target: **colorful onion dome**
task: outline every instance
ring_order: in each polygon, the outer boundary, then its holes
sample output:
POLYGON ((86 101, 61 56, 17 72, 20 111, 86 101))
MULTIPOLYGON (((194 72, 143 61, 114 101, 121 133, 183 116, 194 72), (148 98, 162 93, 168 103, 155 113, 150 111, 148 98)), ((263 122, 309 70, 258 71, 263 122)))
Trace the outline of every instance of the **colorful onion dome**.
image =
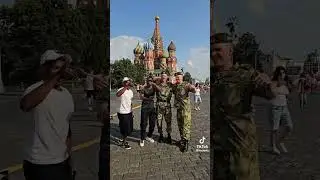
POLYGON ((138 42, 138 43, 133 52, 135 53, 133 54, 143 54, 144 50, 142 46, 141 47, 140 42, 138 42))
POLYGON ((169 54, 167 50, 163 49, 162 58, 168 58, 169 56, 169 54))
POLYGON ((151 41, 149 39, 148 42, 147 41, 144 45, 144 50, 146 51, 155 49, 154 48, 154 47, 151 41))
POLYGON ((168 47, 168 51, 176 51, 176 47, 174 43, 172 42, 174 41, 171 41, 168 47))

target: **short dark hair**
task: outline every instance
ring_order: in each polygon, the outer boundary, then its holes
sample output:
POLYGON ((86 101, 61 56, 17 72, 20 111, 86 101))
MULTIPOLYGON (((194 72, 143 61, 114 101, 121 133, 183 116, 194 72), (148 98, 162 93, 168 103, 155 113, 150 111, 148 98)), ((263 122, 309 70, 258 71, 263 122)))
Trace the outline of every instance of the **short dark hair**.
POLYGON ((164 71, 163 72, 162 70, 161 75, 163 74, 167 74, 166 75, 168 74, 164 71))
POLYGON ((184 74, 181 72, 177 72, 176 71, 175 76, 182 75, 184 74))

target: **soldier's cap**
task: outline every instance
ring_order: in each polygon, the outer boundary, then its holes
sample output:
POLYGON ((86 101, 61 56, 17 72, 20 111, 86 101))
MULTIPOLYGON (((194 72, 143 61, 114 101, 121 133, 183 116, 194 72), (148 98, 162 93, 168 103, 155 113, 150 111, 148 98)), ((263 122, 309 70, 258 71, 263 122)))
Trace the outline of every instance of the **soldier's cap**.
POLYGON ((162 71, 161 74, 162 75, 163 74, 167 74, 166 71, 162 71))
POLYGON ((233 41, 231 37, 228 33, 217 33, 213 35, 211 40, 214 44, 221 43, 232 43, 233 41))
POLYGON ((181 72, 177 72, 174 74, 175 76, 182 75, 184 74, 181 72))
POLYGON ((153 81, 153 76, 149 76, 145 79, 147 79, 147 81, 153 81))

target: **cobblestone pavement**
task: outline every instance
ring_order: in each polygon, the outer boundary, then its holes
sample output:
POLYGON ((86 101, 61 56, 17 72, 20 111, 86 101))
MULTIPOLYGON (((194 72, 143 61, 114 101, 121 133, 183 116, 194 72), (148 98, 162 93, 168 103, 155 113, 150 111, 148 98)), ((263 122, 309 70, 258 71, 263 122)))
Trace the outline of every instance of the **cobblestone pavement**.
MULTIPOLYGON (((201 106, 201 111, 192 111, 192 130, 191 141, 189 147, 189 151, 185 153, 180 152, 179 148, 175 145, 161 144, 157 142, 153 143, 146 143, 144 147, 140 147, 138 144, 140 135, 140 110, 136 110, 134 113, 135 117, 134 122, 134 131, 129 142, 132 147, 132 150, 126 150, 118 146, 116 142, 120 135, 118 128, 118 120, 116 117, 111 125, 111 144, 110 148, 111 154, 111 179, 115 180, 144 179, 150 180, 154 179, 165 180, 180 180, 199 179, 204 180, 209 179, 210 156, 210 152, 196 152, 197 145, 200 145, 199 141, 202 137, 206 138, 204 143, 209 149, 210 141, 210 121, 209 110, 210 110, 209 93, 203 95, 203 102, 201 106)), ((173 129, 172 136, 173 140, 180 140, 176 119, 176 109, 172 109, 173 117, 172 125, 173 129)), ((156 127, 154 135, 154 139, 157 140, 158 136, 157 129, 156 127)))
POLYGON ((304 111, 300 111, 298 98, 296 94, 293 94, 289 106, 294 126, 294 130, 291 137, 285 142, 289 152, 286 154, 281 154, 280 156, 271 154, 269 145, 270 127, 270 122, 268 119, 268 107, 260 103, 260 104, 256 106, 256 120, 258 128, 258 132, 260 139, 260 160, 261 180, 320 180, 320 135, 319 130, 320 121, 319 116, 320 98, 320 94, 311 94, 308 99, 309 99, 308 105, 304 111))

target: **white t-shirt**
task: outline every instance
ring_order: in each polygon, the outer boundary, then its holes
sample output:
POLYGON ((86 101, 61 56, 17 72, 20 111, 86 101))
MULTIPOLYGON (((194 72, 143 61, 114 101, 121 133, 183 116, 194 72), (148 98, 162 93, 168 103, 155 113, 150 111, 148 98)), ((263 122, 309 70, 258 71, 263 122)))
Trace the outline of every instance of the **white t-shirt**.
MULTIPOLYGON (((68 134, 69 126, 69 121, 74 111, 74 104, 72 96, 67 89, 61 87, 61 91, 54 89, 50 91, 46 98, 31 111, 33 115, 33 131, 30 137, 28 137, 29 141, 27 142, 26 151, 26 155, 25 160, 35 164, 53 164, 60 163, 66 160, 70 156, 67 152, 66 139, 68 134)), ((43 84, 43 80, 39 82, 34 84, 27 88, 23 95, 25 95, 29 93, 36 88, 43 84)))
MULTIPOLYGON (((127 90, 118 98, 120 99, 119 102, 120 103, 119 106, 118 112, 121 114, 126 114, 131 113, 131 107, 133 96, 133 92, 130 88, 129 90, 127 90)), ((117 93, 118 92, 123 89, 123 87, 119 89, 118 89, 117 93)))
POLYGON ((289 93, 289 91, 287 87, 282 85, 283 86, 277 87, 274 89, 275 96, 274 99, 271 100, 271 104, 277 106, 286 106, 287 104, 287 96, 289 93))
POLYGON ((200 88, 196 88, 195 91, 195 95, 198 96, 196 95, 200 96, 200 88))
POLYGON ((85 80, 85 90, 94 90, 94 88, 93 84, 94 78, 91 76, 87 76, 85 80))

